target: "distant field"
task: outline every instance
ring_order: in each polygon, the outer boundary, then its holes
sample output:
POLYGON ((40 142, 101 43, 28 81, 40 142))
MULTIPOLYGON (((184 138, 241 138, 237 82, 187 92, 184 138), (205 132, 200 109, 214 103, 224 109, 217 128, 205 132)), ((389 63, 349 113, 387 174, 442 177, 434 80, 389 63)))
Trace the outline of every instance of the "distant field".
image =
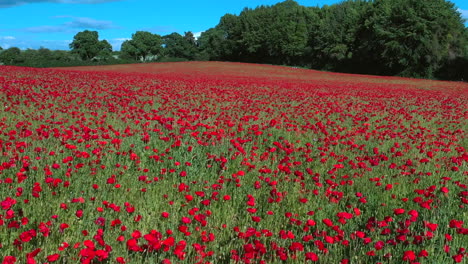
POLYGON ((468 83, 458 82, 437 81, 397 77, 374 76, 368 75, 346 74, 327 72, 289 67, 257 64, 222 62, 177 62, 173 63, 159 63, 137 64, 130 64, 106 66, 70 67, 61 69, 84 71, 109 71, 125 73, 135 72, 140 73, 149 73, 161 75, 174 75, 192 77, 195 75, 204 76, 210 76, 210 78, 221 78, 225 77, 262 79, 275 80, 291 80, 295 82, 308 82, 312 81, 322 83, 334 82, 361 83, 373 83, 402 84, 408 86, 425 89, 435 88, 448 89, 457 89, 464 90, 468 87, 468 83))
POLYGON ((0 259, 2 264, 19 263, 288 263, 467 263, 468 227, 468 84, 401 78, 331 73, 277 66, 216 62, 183 62, 52 69, 41 69, 0 66, 0 259))

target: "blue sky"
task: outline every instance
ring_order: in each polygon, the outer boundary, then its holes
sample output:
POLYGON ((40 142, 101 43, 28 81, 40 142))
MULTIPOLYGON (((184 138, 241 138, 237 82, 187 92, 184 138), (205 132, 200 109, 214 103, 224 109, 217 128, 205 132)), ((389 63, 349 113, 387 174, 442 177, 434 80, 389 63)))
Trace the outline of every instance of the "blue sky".
MULTIPOLYGON (((120 49, 120 44, 138 30, 148 31, 162 35, 177 32, 182 34, 186 31, 199 33, 218 24, 220 17, 227 13, 239 14, 244 7, 249 7, 253 8, 259 5, 272 5, 282 1, 276 0, 237 0, 233 1, 215 0, 163 0, 25 0, 0 0, 0 47, 5 48, 14 46, 23 49, 44 47, 52 49, 67 49, 75 34, 86 29, 99 31, 100 39, 107 39, 112 45, 115 50, 120 49)), ((342 0, 297 0, 301 4, 307 6, 318 6, 340 2, 342 0)), ((468 0, 453 0, 455 4, 464 17, 468 19, 468 0)))

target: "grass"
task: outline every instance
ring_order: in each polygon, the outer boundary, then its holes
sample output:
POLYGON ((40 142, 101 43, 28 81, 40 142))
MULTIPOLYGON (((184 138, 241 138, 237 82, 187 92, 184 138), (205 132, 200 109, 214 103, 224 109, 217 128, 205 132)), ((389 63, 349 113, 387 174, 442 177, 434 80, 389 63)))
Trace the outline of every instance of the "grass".
POLYGON ((210 63, 189 62, 107 66, 59 69, 36 69, 16 67, 2 67, 0 81, 4 91, 0 97, 4 110, 0 115, 1 138, 0 175, 0 241, 5 264, 8 256, 13 257, 20 263, 29 259, 47 263, 58 253, 57 263, 302 263, 318 258, 317 263, 437 263, 466 262, 467 179, 467 84, 459 83, 327 73, 274 66, 214 62, 210 63), (395 209, 405 209, 403 214, 396 213, 395 209))

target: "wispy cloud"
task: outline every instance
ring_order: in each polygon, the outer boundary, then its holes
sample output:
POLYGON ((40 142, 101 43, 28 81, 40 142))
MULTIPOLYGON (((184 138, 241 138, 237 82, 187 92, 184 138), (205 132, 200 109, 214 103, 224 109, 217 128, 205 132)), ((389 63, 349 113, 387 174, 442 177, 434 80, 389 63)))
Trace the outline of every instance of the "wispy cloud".
POLYGON ((9 37, 0 37, 0 45, 3 49, 7 49, 11 47, 17 47, 23 50, 30 49, 37 49, 41 47, 46 47, 50 49, 69 50, 69 44, 73 40, 37 40, 29 38, 27 39, 23 38, 9 37))
POLYGON ((197 39, 198 39, 204 31, 200 31, 202 32, 194 32, 193 34, 196 40, 197 39))
POLYGON ((66 27, 83 29, 81 28, 103 29, 109 29, 116 28, 112 21, 99 20, 91 19, 93 18, 81 17, 77 17, 72 21, 64 24, 66 27))
POLYGON ((122 1, 120 0, 18 0, 20 1, 14 0, 0 0, 0 8, 6 8, 21 5, 36 3, 52 3, 73 4, 96 4, 110 2, 122 1))
POLYGON ((468 10, 464 10, 459 8, 457 11, 461 13, 462 18, 467 19, 468 19, 468 10))
POLYGON ((144 28, 140 30, 144 31, 148 31, 154 33, 163 33, 176 32, 178 31, 175 27, 171 26, 153 26, 155 27, 144 28))
POLYGON ((0 36, 0 40, 15 40, 16 38, 12 36, 0 36))
POLYGON ((130 40, 130 38, 115 38, 113 39, 109 39, 108 41, 111 45, 114 51, 116 50, 120 50, 121 48, 122 43, 127 40, 130 40))
POLYGON ((73 20, 59 25, 47 25, 25 28, 21 30, 31 33, 43 33, 71 32, 77 29, 90 29, 101 30, 117 28, 112 21, 100 20, 84 17, 59 16, 55 18, 67 18, 65 17, 73 18, 73 20))
POLYGON ((65 32, 70 31, 70 29, 64 26, 53 26, 46 25, 42 26, 30 27, 22 29, 24 31, 30 33, 45 33, 49 32, 50 33, 65 32))

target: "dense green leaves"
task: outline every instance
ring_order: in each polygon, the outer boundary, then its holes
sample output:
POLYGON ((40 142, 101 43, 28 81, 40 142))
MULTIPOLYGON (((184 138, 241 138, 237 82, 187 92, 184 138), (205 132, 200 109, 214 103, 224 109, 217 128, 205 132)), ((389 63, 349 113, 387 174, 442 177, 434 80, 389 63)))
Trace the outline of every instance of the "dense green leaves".
POLYGON ((0 53, 0 61, 4 63, 4 64, 11 65, 16 63, 21 62, 21 60, 19 56, 21 51, 20 50, 19 48, 13 47, 5 50, 0 53))
MULTIPOLYGON (((261 6, 255 9, 244 9, 238 16, 229 14, 222 17, 218 25, 203 34, 200 39, 201 46, 209 59, 307 66, 319 69, 348 72, 433 78, 438 73, 444 72, 443 67, 450 67, 467 57, 467 30, 460 15, 453 4, 444 0, 404 0, 346 1, 333 5, 320 8, 307 8, 299 5, 294 1, 288 0, 273 6, 261 6)), ((462 75, 453 78, 467 78, 462 75)))
POLYGON ((318 22, 314 26, 311 31, 309 42, 311 49, 311 66, 322 69, 346 71, 354 66, 348 66, 353 63, 353 59, 356 51, 356 43, 360 41, 357 33, 361 25, 366 10, 370 7, 371 3, 362 1, 348 1, 342 3, 330 6, 325 6, 318 12, 319 16, 318 22))
POLYGON ((110 56, 112 50, 112 46, 105 40, 99 41, 99 36, 97 31, 92 31, 86 30, 76 34, 72 43, 69 45, 72 53, 78 54, 81 59, 87 61, 94 59, 98 59, 97 56, 101 58, 110 56))
POLYGON ((228 60, 236 60, 250 62, 256 62, 280 64, 300 64, 307 48, 310 26, 316 18, 316 15, 312 9, 301 6, 294 1, 289 0, 270 7, 266 6, 261 6, 255 9, 244 9, 239 16, 228 14, 222 17, 219 24, 215 28, 203 33, 200 39, 202 47, 213 47, 207 51, 212 53, 210 57, 228 60))
POLYGON ((184 36, 174 32, 168 35, 162 37, 164 45, 164 56, 171 58, 176 58, 189 60, 193 60, 197 51, 196 40, 192 32, 186 32, 184 36))
POLYGON ((398 75, 422 77, 433 77, 434 72, 439 69, 443 60, 449 58, 455 58, 463 55, 463 44, 466 40, 465 29, 462 19, 452 3, 442 0, 381 0, 376 2, 368 13, 362 30, 367 31, 367 41, 372 44, 361 48, 365 51, 375 51, 379 62, 384 67, 379 71, 392 75, 398 75))
POLYGON ((66 52, 60 54, 46 49, 21 51, 14 49, 0 50, 0 62, 5 64, 48 65, 57 61, 76 61, 72 55, 78 56, 81 61, 97 61, 101 63, 121 63, 126 60, 132 62, 202 60, 235 61, 300 66, 323 70, 343 72, 461 80, 468 80, 467 64, 468 58, 468 31, 460 14, 452 2, 441 0, 350 0, 323 7, 305 7, 292 0, 287 0, 272 6, 260 6, 254 9, 246 8, 239 14, 227 14, 221 17, 218 25, 203 32, 197 40, 190 31, 182 35, 176 32, 163 36, 140 30, 122 44, 120 53, 112 53, 112 46, 105 40, 99 41, 97 31, 88 31, 78 32, 70 45, 71 55, 66 52))
POLYGON ((200 50, 199 56, 206 60, 220 60, 223 58, 225 50, 223 48, 225 41, 226 36, 224 31, 218 28, 210 28, 202 33, 200 37, 198 38, 197 43, 200 50))
POLYGON ((138 31, 132 35, 132 39, 126 41, 122 43, 121 50, 122 56, 135 59, 136 60, 146 61, 151 60, 158 57, 162 51, 162 44, 163 44, 161 36, 145 31, 138 31))

